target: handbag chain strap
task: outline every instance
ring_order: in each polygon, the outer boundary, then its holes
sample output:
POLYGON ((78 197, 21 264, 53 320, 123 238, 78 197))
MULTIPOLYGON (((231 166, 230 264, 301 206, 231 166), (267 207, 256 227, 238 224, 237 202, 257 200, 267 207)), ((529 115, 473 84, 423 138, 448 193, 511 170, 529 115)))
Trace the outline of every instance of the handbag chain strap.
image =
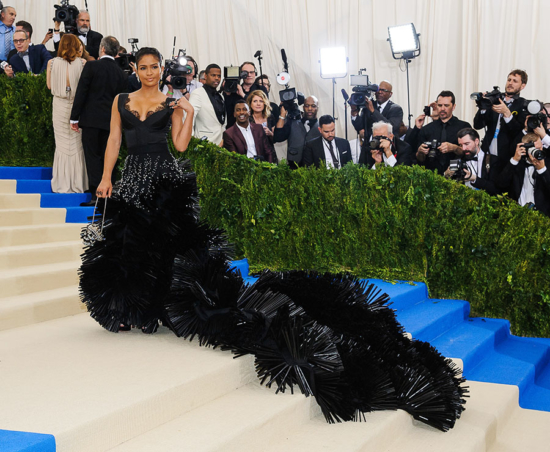
MULTIPOLYGON (((107 196, 105 199, 104 209, 102 217, 101 228, 100 233, 104 232, 103 231, 104 224, 105 220, 106 207, 107 203, 107 196)), ((92 224, 96 223, 95 222, 95 215, 99 198, 96 198, 96 201, 92 218, 92 224)))

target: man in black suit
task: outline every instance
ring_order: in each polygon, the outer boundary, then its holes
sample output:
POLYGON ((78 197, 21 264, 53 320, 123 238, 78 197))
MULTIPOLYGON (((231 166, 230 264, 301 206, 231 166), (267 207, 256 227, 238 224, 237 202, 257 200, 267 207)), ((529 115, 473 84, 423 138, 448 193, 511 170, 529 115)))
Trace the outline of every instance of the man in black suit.
POLYGON ((76 131, 82 128, 82 138, 90 189, 92 196, 92 202, 95 202, 95 193, 103 174, 104 155, 109 135, 112 105, 115 97, 127 89, 127 76, 115 61, 115 57, 118 53, 119 43, 115 37, 108 36, 102 39, 100 47, 100 57, 98 61, 90 61, 84 67, 76 91, 70 119, 72 129, 76 131))
MULTIPOLYGON (((501 193, 498 187, 499 161, 498 157, 484 152, 480 147, 480 138, 478 132, 471 128, 466 128, 459 131, 457 135, 459 144, 463 151, 463 160, 468 168, 465 170, 464 179, 465 185, 471 188, 484 190, 491 195, 497 195, 501 193)), ((450 178, 456 178, 454 171, 449 168, 445 172, 445 177, 450 178)))
POLYGON ((10 57, 9 62, 13 70, 14 74, 21 72, 26 73, 40 74, 46 70, 48 61, 51 59, 51 55, 43 45, 30 45, 30 38, 28 33, 23 30, 17 30, 14 34, 13 41, 17 52, 10 57))
POLYGON ((308 166, 315 165, 318 169, 323 163, 328 168, 339 169, 352 160, 351 149, 348 141, 344 139, 335 137, 335 122, 333 117, 329 115, 324 115, 319 118, 319 131, 321 136, 306 143, 303 151, 302 166, 308 166))
MULTIPOLYGON (((84 10, 80 10, 76 20, 77 29, 73 33, 79 37, 88 52, 93 58, 98 59, 99 57, 100 46, 103 35, 92 30, 90 26, 90 16, 88 12, 84 10)), ((55 22, 54 33, 54 46, 57 53, 60 40, 63 34, 64 33, 60 33, 60 22, 55 22)))
POLYGON ((240 99, 235 105, 234 116, 236 120, 235 124, 227 129, 223 134, 223 145, 227 150, 238 153, 242 155, 246 155, 251 158, 272 163, 276 162, 276 155, 272 145, 269 141, 262 125, 249 122, 250 114, 248 105, 244 99, 240 99))
POLYGON ((395 138, 392 132, 392 124, 382 121, 373 124, 372 129, 372 146, 368 143, 362 147, 361 153, 358 164, 364 164, 373 169, 378 165, 392 166, 401 165, 411 166, 413 164, 414 154, 411 148, 405 141, 395 138))
POLYGON ((470 124, 457 118, 453 114, 456 107, 454 94, 450 91, 445 90, 440 93, 437 98, 437 105, 439 114, 439 118, 421 129, 418 136, 418 143, 421 143, 416 153, 416 159, 419 164, 431 170, 436 169, 441 176, 449 166, 450 160, 461 157, 463 153, 462 149, 458 144, 457 133, 464 128, 471 128, 470 124), (426 143, 433 143, 435 148, 430 148, 426 143))
POLYGON ((484 152, 496 155, 503 161, 511 158, 514 153, 515 148, 511 146, 516 136, 520 134, 523 128, 527 114, 526 108, 527 102, 524 98, 520 97, 520 93, 525 87, 528 80, 527 72, 517 69, 511 72, 507 77, 504 102, 501 98, 498 105, 494 105, 491 109, 485 109, 481 107, 476 114, 474 120, 474 128, 479 130, 486 127, 486 132, 481 147, 484 152))
POLYGON ((514 156, 508 161, 499 175, 497 181, 503 192, 507 192, 510 197, 518 202, 521 206, 528 205, 534 205, 535 208, 550 217, 550 173, 546 165, 547 158, 543 154, 543 158, 539 160, 535 157, 534 152, 543 150, 542 142, 537 134, 533 133, 528 133, 522 139, 522 143, 517 144, 514 156))
POLYGON ((375 93, 376 99, 376 103, 368 99, 359 116, 358 113, 358 108, 352 105, 351 113, 352 117, 352 122, 358 133, 365 129, 365 137, 368 142, 372 132, 372 125, 376 122, 384 121, 390 123, 393 129, 392 133, 397 133, 400 125, 403 120, 403 109, 397 104, 393 103, 390 99, 392 95, 392 85, 387 81, 382 81, 379 86, 379 90, 375 93))

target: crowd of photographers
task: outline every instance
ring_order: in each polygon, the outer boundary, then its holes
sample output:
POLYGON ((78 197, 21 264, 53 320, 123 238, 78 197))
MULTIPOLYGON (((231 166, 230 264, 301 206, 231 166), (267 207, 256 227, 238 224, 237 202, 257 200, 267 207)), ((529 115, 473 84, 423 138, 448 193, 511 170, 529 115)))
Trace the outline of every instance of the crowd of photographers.
MULTIPOLYGON (((258 73, 255 63, 247 61, 238 66, 222 68, 214 63, 201 70, 194 58, 180 50, 178 56, 166 61, 160 88, 167 97, 186 97, 195 108, 194 135, 255 159, 276 163, 283 157, 291 167, 324 165, 337 169, 350 162, 374 169, 380 166, 420 165, 474 189, 484 190, 492 195, 506 194, 523 206, 528 206, 550 216, 550 176, 546 164, 546 152, 550 145, 549 131, 550 105, 524 99, 521 94, 528 81, 527 72, 515 69, 508 75, 503 93, 496 87, 490 92, 473 93, 470 98, 477 103, 478 110, 472 124, 455 117, 456 99, 451 91, 444 89, 414 122, 414 127, 408 128, 403 121, 403 109, 392 101, 392 86, 387 80, 372 86, 366 75, 360 73, 350 98, 343 90, 343 95, 350 107, 352 124, 358 137, 350 142, 335 136, 335 121, 330 115, 318 116, 319 102, 315 96, 306 97, 287 84, 281 92, 279 104, 268 101, 271 85, 268 75, 258 73), (286 153, 276 152, 277 143, 286 143, 286 153), (485 129, 483 141, 476 130, 485 129)), ((98 57, 102 35, 90 29, 89 13, 80 11, 64 2, 61 7, 56 6, 56 19, 41 45, 32 45, 32 26, 24 21, 15 23, 16 11, 9 6, 1 9, 0 36, 4 39, 0 46, 0 68, 9 78, 18 72, 43 73, 51 56, 42 45, 50 39, 59 44, 62 21, 66 33, 76 34, 82 42, 85 58, 91 60, 98 57)), ((132 52, 121 49, 117 59, 120 69, 126 72, 129 93, 140 88, 133 57, 137 48, 137 39, 131 39, 132 52)), ((288 72, 286 54, 282 51, 285 69, 278 77, 278 82, 284 85, 288 72)), ((261 66, 261 51, 254 54, 261 66)))

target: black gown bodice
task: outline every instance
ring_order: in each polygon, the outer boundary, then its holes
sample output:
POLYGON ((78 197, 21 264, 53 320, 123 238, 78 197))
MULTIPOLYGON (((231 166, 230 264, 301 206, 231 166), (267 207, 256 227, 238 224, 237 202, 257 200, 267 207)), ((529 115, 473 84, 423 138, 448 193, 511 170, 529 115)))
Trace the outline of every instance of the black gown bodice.
POLYGON ((140 119, 138 112, 129 109, 129 94, 119 94, 118 107, 125 136, 128 150, 128 155, 125 161, 121 180, 114 186, 113 195, 122 198, 127 202, 140 207, 145 207, 145 199, 151 199, 155 185, 160 179, 181 177, 181 171, 176 160, 169 151, 167 136, 170 130, 172 110, 168 104, 174 99, 168 98, 155 109, 148 112, 144 121, 140 119))

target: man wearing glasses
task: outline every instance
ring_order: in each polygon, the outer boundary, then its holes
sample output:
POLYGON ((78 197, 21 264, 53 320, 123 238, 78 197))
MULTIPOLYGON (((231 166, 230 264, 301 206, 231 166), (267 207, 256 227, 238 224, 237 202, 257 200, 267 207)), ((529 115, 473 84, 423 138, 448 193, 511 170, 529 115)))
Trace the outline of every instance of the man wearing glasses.
POLYGON ((34 45, 30 46, 30 38, 28 33, 23 30, 18 30, 14 32, 13 40, 17 53, 11 56, 9 61, 14 73, 22 72, 27 73, 40 74, 46 70, 48 61, 52 58, 50 53, 47 50, 44 45, 34 45))
POLYGON ((383 121, 391 124, 393 129, 393 133, 397 134, 401 123, 403 120, 403 112, 402 107, 390 100, 392 94, 392 85, 387 81, 382 81, 379 86, 379 90, 375 93, 376 101, 367 100, 366 104, 360 115, 357 106, 352 106, 351 111, 352 121, 354 126, 358 133, 365 131, 366 142, 370 141, 370 137, 372 133, 372 125, 376 122, 383 121))
POLYGON ((231 127, 235 122, 234 111, 236 102, 240 99, 246 99, 249 93, 258 90, 262 90, 268 96, 268 91, 265 86, 256 83, 256 68, 253 62, 244 62, 240 67, 240 73, 246 72, 247 76, 243 79, 242 84, 238 85, 236 93, 230 93, 224 92, 227 122, 227 128, 231 127))

